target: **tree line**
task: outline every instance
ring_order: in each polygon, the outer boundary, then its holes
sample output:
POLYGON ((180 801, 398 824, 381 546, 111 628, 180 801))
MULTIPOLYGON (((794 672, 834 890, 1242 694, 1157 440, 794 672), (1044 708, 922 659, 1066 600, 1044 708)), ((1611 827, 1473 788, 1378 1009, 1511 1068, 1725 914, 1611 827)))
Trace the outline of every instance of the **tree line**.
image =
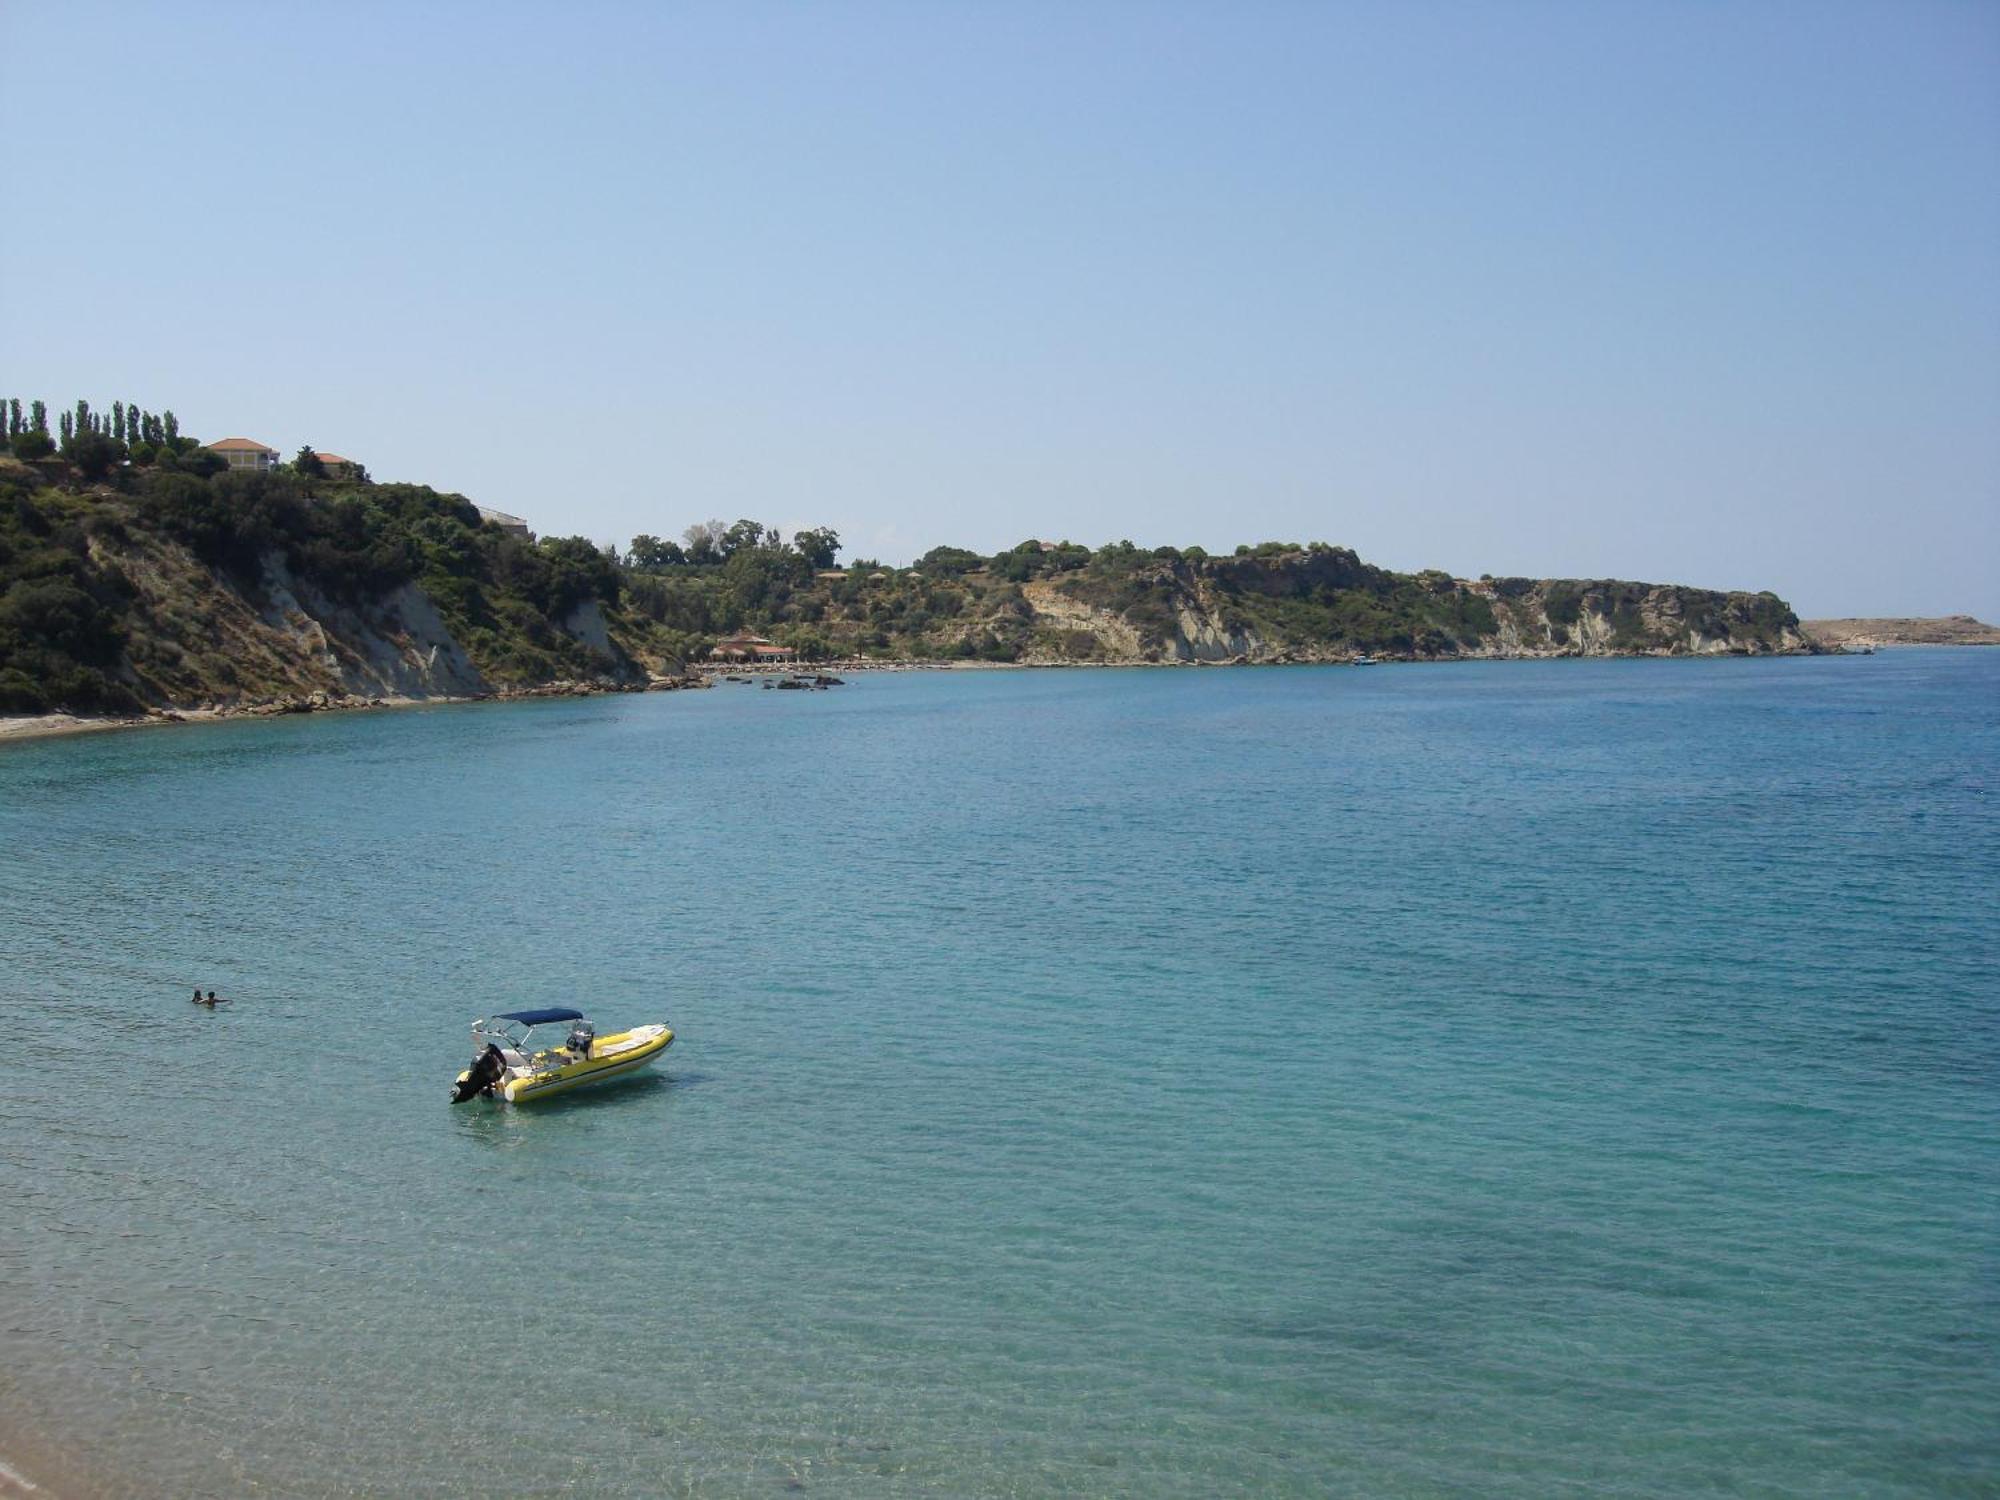
POLYGON ((837 532, 830 528, 799 529, 787 543, 779 529, 744 518, 728 525, 717 519, 688 526, 680 543, 646 534, 633 537, 624 560, 627 567, 638 573, 660 573, 672 568, 721 566, 740 555, 768 554, 768 561, 794 559, 810 569, 831 569, 841 545, 837 532))
POLYGON ((8 450, 17 458, 34 461, 58 452, 88 478, 101 478, 119 463, 152 464, 164 456, 176 458, 192 453, 200 446, 195 438, 182 433, 174 411, 150 412, 135 402, 114 401, 108 412, 95 410, 83 398, 57 415, 57 436, 51 436, 47 403, 36 398, 25 405, 19 397, 0 401, 0 427, 8 450))

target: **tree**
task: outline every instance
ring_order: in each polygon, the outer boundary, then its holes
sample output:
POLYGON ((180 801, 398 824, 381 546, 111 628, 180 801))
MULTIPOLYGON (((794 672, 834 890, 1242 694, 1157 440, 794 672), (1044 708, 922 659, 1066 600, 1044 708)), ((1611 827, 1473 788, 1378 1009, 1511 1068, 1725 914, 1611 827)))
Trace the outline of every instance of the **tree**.
POLYGON ((817 569, 833 568, 840 545, 838 534, 832 528, 810 528, 794 533, 792 544, 811 567, 817 569))
POLYGON ((6 428, 9 440, 24 430, 22 407, 18 398, 11 398, 7 404, 6 428))
POLYGON ((66 411, 60 414, 59 423, 62 445, 65 450, 70 446, 74 436, 73 413, 66 411))
POLYGON ((174 442, 179 436, 179 425, 176 417, 172 410, 165 411, 162 417, 164 440, 169 443, 174 442))
POLYGON ((75 435, 65 446, 64 454, 84 478, 90 480, 101 480, 126 457, 126 445, 100 431, 92 430, 75 435))
POLYGON ((302 445, 293 462, 294 469, 302 476, 312 478, 324 478, 326 471, 325 464, 309 445, 302 445))
POLYGON ((633 537, 627 553, 627 565, 639 572, 652 573, 683 564, 687 560, 680 546, 672 541, 664 541, 648 533, 633 537))
POLYGON ((126 420, 124 403, 120 401, 114 401, 112 421, 113 425, 112 436, 117 440, 123 442, 126 438, 126 420))
POLYGON ((917 559, 916 566, 927 574, 946 576, 964 573, 984 565, 987 560, 981 555, 967 549, 949 546, 938 546, 917 559))
POLYGON ((48 433, 47 412, 45 403, 38 399, 31 402, 31 430, 39 433, 46 437, 48 433))
POLYGON ((765 529, 761 524, 744 517, 730 526, 719 540, 718 549, 725 559, 740 551, 760 546, 764 538, 765 529))
POLYGON ((54 446, 46 432, 37 431, 32 428, 25 428, 13 434, 9 441, 10 449, 16 458, 27 460, 46 458, 54 451, 54 446))
POLYGON ((594 597, 614 606, 619 599, 620 581, 615 564, 587 539, 580 537, 546 539, 536 548, 547 567, 541 602, 551 618, 564 618, 578 605, 594 597))
POLYGON ((683 538, 686 543, 686 558, 691 564, 706 565, 719 561, 720 548, 719 544, 727 529, 720 520, 711 520, 705 523, 697 523, 684 530, 683 538))
POLYGON ((802 661, 824 661, 834 654, 832 645, 823 633, 814 629, 799 629, 789 633, 789 642, 802 661))

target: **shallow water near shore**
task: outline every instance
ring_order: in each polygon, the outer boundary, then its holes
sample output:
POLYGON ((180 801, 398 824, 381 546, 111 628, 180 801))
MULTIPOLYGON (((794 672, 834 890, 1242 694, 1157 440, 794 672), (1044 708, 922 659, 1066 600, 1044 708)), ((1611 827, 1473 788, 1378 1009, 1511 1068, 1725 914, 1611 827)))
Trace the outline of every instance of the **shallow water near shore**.
POLYGON ((0 1008, 13 1051, 0 1099, 0 1457, 59 1447, 89 1491, 115 1495, 575 1494, 580 1495, 1975 1495, 2000 1487, 2000 652, 1935 650, 1863 658, 1541 663, 1253 671, 880 674, 824 694, 712 691, 225 724, 0 747, 0 1008), (606 1029, 666 1018, 680 1037, 654 1075, 529 1110, 445 1102, 475 1014, 574 1002, 606 1029), (233 999, 212 1013, 187 1002, 196 984, 233 999))

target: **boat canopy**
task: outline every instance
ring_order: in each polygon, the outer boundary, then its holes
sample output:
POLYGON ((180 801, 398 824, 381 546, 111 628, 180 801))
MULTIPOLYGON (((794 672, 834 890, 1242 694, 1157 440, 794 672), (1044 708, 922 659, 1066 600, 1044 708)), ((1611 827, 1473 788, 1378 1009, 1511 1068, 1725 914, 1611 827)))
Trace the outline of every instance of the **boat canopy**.
POLYGON ((576 1010, 564 1008, 546 1008, 495 1015, 492 1020, 517 1022, 529 1026, 584 1019, 582 1013, 576 1010))

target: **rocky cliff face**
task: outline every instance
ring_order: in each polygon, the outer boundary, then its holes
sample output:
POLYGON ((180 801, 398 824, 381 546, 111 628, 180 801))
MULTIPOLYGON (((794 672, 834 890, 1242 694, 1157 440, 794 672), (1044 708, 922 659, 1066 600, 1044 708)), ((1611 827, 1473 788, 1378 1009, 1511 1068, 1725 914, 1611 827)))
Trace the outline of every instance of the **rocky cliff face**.
POLYGON ((1773 594, 1732 593, 1610 580, 1455 579, 1440 573, 1399 575, 1367 565, 1346 549, 1316 548, 1258 557, 1161 561, 1114 583, 1080 573, 1024 584, 1022 594, 1033 611, 1038 643, 1030 661, 1083 657, 1108 661, 1261 662, 1346 660, 1363 651, 1410 658, 1761 654, 1817 650, 1789 608, 1773 594))
POLYGON ((1792 613, 1775 595, 1701 590, 1682 586, 1603 581, 1545 580, 1454 580, 1454 588, 1491 606, 1497 628, 1492 635, 1466 647, 1464 654, 1525 657, 1633 655, 1745 655, 1812 652, 1815 648, 1792 613))
MULTIPOLYGON (((337 601, 295 575, 277 552, 264 557, 260 587, 245 589, 174 542, 134 533, 115 545, 98 538, 92 542, 93 562, 121 573, 131 586, 129 643, 119 674, 142 703, 157 707, 221 706, 303 699, 424 699, 484 696, 500 685, 473 660, 424 591, 411 582, 364 601, 337 601)), ((610 637, 603 613, 592 600, 574 610, 563 626, 571 636, 602 655, 606 678, 620 682, 638 671, 610 637)))

